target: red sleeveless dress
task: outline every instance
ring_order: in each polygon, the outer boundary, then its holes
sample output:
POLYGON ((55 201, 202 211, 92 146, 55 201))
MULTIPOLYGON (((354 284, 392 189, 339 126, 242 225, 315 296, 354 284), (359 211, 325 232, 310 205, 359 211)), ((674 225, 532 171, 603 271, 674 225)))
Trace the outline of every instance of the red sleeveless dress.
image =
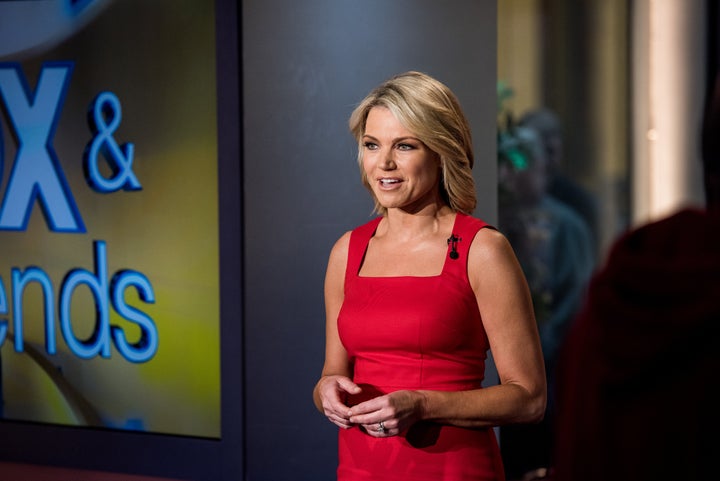
MULTIPOLYGON (((349 406, 390 391, 415 389, 456 391, 481 388, 489 345, 475 297, 467 276, 467 255, 475 234, 488 224, 458 212, 452 233, 460 239, 457 243, 458 259, 451 259, 449 246, 442 273, 437 276, 362 277, 358 275, 368 245, 381 217, 353 230, 350 240, 345 280, 345 298, 338 317, 339 335, 353 365, 354 381, 363 388, 363 393, 348 400, 349 406)), ((339 431, 339 464, 337 473, 339 481, 481 481, 502 481, 505 475, 493 429, 469 429, 420 421, 398 437, 374 438, 358 427, 339 431)))

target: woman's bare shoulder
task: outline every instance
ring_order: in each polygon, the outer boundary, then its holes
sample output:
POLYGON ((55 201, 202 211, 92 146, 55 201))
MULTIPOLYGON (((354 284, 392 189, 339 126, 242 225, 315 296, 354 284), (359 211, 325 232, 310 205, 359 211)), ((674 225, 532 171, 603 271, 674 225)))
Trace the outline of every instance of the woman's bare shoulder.
POLYGON ((344 252, 347 253, 349 246, 352 231, 347 231, 340 237, 336 240, 332 248, 331 253, 335 252, 340 253, 344 252))
POLYGON ((329 266, 338 265, 344 265, 348 257, 348 253, 349 249, 350 239, 352 231, 346 231, 341 237, 337 239, 332 248, 330 252, 329 259, 329 266))
POLYGON ((488 227, 479 230, 474 238, 470 248, 470 259, 482 260, 486 261, 506 259, 508 255, 514 257, 513 250, 504 234, 494 228, 488 227))

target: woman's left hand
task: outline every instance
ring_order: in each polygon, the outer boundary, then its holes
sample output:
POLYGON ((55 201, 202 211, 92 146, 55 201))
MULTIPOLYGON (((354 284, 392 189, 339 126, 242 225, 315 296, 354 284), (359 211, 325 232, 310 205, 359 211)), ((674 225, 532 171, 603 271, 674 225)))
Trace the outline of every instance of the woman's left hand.
POLYGON ((350 422, 361 425, 369 435, 376 437, 394 436, 406 430, 413 424, 422 419, 424 395, 416 391, 402 390, 377 397, 353 406, 350 411, 350 422))

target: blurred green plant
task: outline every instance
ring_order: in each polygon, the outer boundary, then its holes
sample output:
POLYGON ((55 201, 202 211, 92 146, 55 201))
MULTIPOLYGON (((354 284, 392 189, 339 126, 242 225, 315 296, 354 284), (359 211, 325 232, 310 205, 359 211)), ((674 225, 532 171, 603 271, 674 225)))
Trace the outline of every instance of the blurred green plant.
POLYGON ((514 90, 506 83, 498 80, 497 87, 498 128, 497 135, 498 163, 509 163, 515 170, 525 170, 528 166, 528 153, 523 149, 521 144, 513 133, 515 126, 514 116, 512 110, 506 105, 514 96, 514 90))

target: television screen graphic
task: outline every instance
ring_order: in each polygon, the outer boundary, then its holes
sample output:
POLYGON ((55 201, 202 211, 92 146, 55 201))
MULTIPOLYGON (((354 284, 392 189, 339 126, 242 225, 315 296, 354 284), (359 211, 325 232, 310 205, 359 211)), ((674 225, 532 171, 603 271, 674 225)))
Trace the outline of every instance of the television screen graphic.
POLYGON ((220 326, 215 31, 214 3, 201 0, 79 0, 0 2, 0 360, 1 418, 6 420, 220 438, 220 326))

